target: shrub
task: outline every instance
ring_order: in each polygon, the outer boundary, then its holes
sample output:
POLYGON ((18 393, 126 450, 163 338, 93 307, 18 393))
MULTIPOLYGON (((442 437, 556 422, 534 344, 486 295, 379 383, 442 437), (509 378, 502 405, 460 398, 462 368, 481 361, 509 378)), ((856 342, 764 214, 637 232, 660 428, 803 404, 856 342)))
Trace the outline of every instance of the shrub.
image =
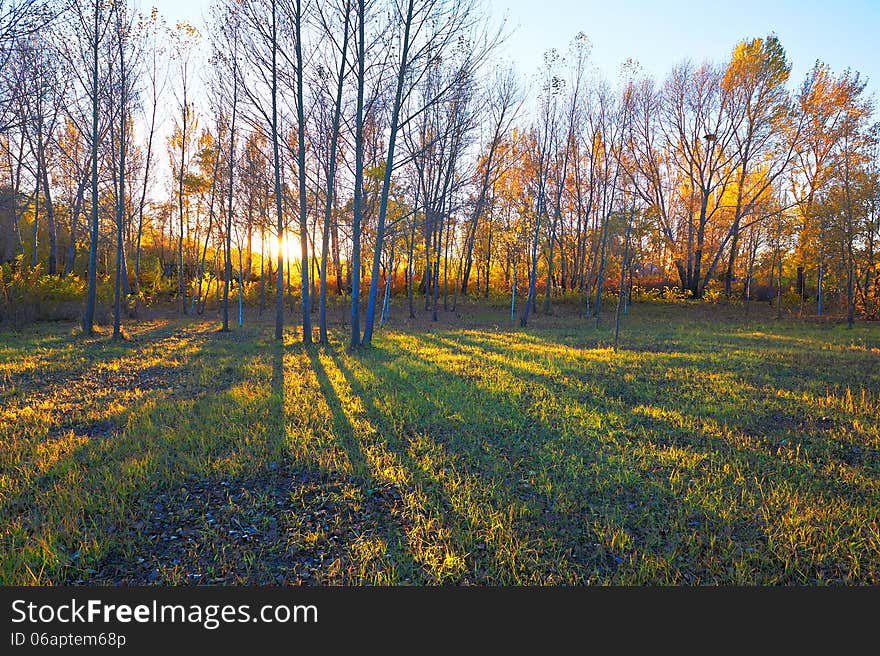
MULTIPOLYGON (((22 265, 22 257, 18 256, 14 261, 0 265, 0 320, 7 320, 19 325, 40 320, 75 320, 81 315, 87 293, 87 280, 75 274, 61 276, 45 274, 42 263, 33 268, 22 265)), ((112 281, 99 278, 96 297, 96 317, 101 323, 107 315, 107 307, 112 306, 114 297, 112 281)))

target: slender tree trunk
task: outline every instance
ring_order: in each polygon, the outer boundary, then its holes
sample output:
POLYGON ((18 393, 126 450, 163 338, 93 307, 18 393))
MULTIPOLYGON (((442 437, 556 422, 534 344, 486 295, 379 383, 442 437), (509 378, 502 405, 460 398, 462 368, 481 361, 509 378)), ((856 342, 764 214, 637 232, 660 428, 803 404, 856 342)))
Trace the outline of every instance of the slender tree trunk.
MULTIPOLYGON (((272 53, 271 76, 271 131, 273 152, 277 250, 276 295, 275 340, 282 341, 284 324, 283 309, 284 260, 283 246, 284 230, 284 220, 282 208, 281 165, 280 159, 277 102, 278 98, 277 65, 277 40, 276 3, 271 2, 271 43, 272 53)), ((300 238, 306 239, 305 231, 300 238)))
POLYGON ((360 345, 360 288, 361 266, 361 229, 363 209, 363 189, 364 147, 363 143, 364 121, 365 48, 365 0, 358 0, 358 17, 357 91, 355 133, 355 172, 352 227, 352 255, 350 269, 352 294, 351 303, 351 325, 350 348, 355 348, 360 345))
POLYGON ((32 235, 32 240, 33 248, 31 258, 31 268, 36 269, 38 262, 38 235, 40 204, 40 195, 42 179, 40 168, 39 159, 37 165, 37 171, 35 177, 34 208, 34 217, 32 235))
MULTIPOLYGON (((335 190, 335 178, 338 143, 341 119, 341 112, 349 34, 349 21, 351 6, 350 2, 346 2, 345 7, 343 37, 338 75, 330 142, 324 222, 322 236, 320 280, 319 321, 320 342, 325 345, 329 343, 326 314, 327 308, 327 280, 328 252, 333 211, 335 190)), ((337 272, 337 282, 339 277, 337 272)))
POLYGON ((617 349, 619 344, 619 335, 622 309, 625 307, 626 283, 625 285, 627 268, 629 256, 629 250, 631 226, 635 211, 634 206, 625 227, 624 242, 624 252, 622 258, 615 321, 614 348, 617 349))
POLYGON ((511 321, 515 321, 515 305, 516 301, 517 281, 517 276, 516 259, 514 254, 512 265, 512 274, 511 297, 511 321))
POLYGON ((265 231, 261 225, 260 234, 261 238, 260 259, 260 298, 259 315, 261 317, 266 305, 265 282, 266 278, 265 265, 265 231))
POLYGON ((392 111, 388 147, 376 229, 376 244, 374 252, 363 341, 364 345, 369 345, 372 338, 378 288, 378 282, 385 231, 385 227, 391 181, 393 171, 396 141, 399 128, 399 121, 403 92, 403 88, 409 63, 410 33, 413 18, 414 0, 409 0, 404 26, 403 42, 401 46, 401 56, 397 79, 396 93, 392 111))
POLYGON ((450 210, 450 215, 446 222, 443 257, 444 264, 443 269, 443 305, 444 311, 448 311, 448 305, 447 301, 448 297, 448 280, 449 258, 449 244, 452 225, 451 207, 450 210))
POLYGON ((122 338, 121 325, 121 300, 124 258, 124 243, 123 239, 125 210, 126 142, 127 85, 124 52, 124 37, 119 13, 120 9, 116 8, 117 13, 118 43, 121 89, 120 108, 120 123, 119 166, 116 217, 116 234, 117 240, 116 259, 113 338, 118 339, 122 338))
POLYGON ((413 267, 415 235, 417 223, 418 191, 417 190, 412 217, 411 228, 408 243, 407 278, 407 290, 410 320, 415 318, 414 307, 414 265, 413 267))
MULTIPOLYGON (((232 276, 231 253, 232 243, 231 238, 233 218, 235 147, 238 92, 238 32, 236 27, 234 36, 233 53, 233 92, 231 112, 228 172, 227 218, 226 224, 225 265, 223 300, 223 332, 229 332, 229 294, 232 276)), ((242 279, 241 248, 239 248, 239 327, 242 322, 242 279)))
POLYGON ((303 344, 312 344, 312 339, 309 276, 309 254, 307 200, 307 174, 305 160, 306 149, 303 89, 304 64, 302 53, 303 16, 302 11, 302 0, 295 0, 295 32, 296 80, 297 91, 296 100, 298 146, 297 157, 298 167, 300 224, 301 268, 301 299, 303 340, 303 344))
POLYGON ((93 45, 92 92, 92 119, 91 146, 92 150, 91 203, 90 238, 87 300, 82 322, 83 332, 87 335, 93 334, 97 282, 96 278, 98 241, 98 115, 99 103, 98 54, 100 35, 99 27, 101 2, 95 1, 94 20, 93 45))

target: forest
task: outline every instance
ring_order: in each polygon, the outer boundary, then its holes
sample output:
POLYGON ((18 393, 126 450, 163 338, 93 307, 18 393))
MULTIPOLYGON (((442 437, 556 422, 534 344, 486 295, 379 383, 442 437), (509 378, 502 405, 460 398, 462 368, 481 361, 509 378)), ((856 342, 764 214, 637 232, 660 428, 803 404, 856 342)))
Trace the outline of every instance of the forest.
POLYGON ((524 75, 501 55, 510 28, 481 0, 215 0, 203 25, 175 22, 126 0, 0 0, 0 529, 0 580, 6 584, 405 583, 843 584, 880 582, 880 125, 869 81, 854 69, 835 70, 818 59, 800 80, 777 34, 743 35, 722 61, 682 60, 657 80, 630 58, 611 80, 593 65, 589 34, 578 31, 524 75))
POLYGON ((818 61, 803 81, 792 81, 784 47, 774 35, 742 40, 723 63, 675 64, 665 80, 652 80, 629 61, 614 86, 590 69, 590 41, 580 32, 564 52, 546 52, 534 90, 493 55, 505 28, 492 29, 487 10, 473 1, 389 3, 218 2, 204 33, 185 23, 169 27, 157 12, 138 14, 125 3, 40 3, 7 3, 3 47, 3 317, 21 322, 55 312, 82 315, 83 330, 90 333, 97 307, 113 314, 115 334, 136 305, 177 305, 181 314, 221 313, 224 327, 247 305, 275 313, 279 332, 289 304, 310 341, 313 322, 326 342, 328 296, 344 297, 350 308, 350 346, 368 344, 392 296, 406 297, 411 318, 418 302, 436 313, 454 308, 460 296, 506 295, 523 326, 536 309, 549 312, 556 297, 577 300, 586 315, 597 315, 605 291, 712 299, 771 301, 803 314, 877 320, 880 301, 877 129, 873 101, 857 71, 833 71, 818 61))

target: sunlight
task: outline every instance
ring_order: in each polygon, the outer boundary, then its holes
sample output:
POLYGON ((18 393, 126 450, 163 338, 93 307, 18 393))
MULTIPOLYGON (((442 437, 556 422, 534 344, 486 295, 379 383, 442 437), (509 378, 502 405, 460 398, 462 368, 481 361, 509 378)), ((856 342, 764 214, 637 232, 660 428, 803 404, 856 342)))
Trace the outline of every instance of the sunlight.
MULTIPOLYGON (((266 234, 262 241, 260 235, 253 235, 251 242, 251 248, 254 253, 263 253, 274 262, 277 258, 279 251, 279 241, 276 235, 272 234, 266 234)), ((301 257, 301 243, 298 237, 289 233, 285 233, 280 240, 281 247, 285 262, 297 262, 301 257)))

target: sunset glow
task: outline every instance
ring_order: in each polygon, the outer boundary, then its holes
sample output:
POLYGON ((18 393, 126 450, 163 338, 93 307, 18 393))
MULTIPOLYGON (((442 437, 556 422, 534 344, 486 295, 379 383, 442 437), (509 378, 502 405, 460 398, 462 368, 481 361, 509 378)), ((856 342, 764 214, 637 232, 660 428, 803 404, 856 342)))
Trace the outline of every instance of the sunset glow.
POLYGON ((301 257, 301 243, 298 237, 286 232, 279 241, 277 235, 266 234, 261 244, 260 234, 253 236, 251 242, 251 246, 254 253, 263 253, 265 257, 271 258, 274 262, 277 259, 279 251, 279 243, 285 262, 297 262, 301 257))

